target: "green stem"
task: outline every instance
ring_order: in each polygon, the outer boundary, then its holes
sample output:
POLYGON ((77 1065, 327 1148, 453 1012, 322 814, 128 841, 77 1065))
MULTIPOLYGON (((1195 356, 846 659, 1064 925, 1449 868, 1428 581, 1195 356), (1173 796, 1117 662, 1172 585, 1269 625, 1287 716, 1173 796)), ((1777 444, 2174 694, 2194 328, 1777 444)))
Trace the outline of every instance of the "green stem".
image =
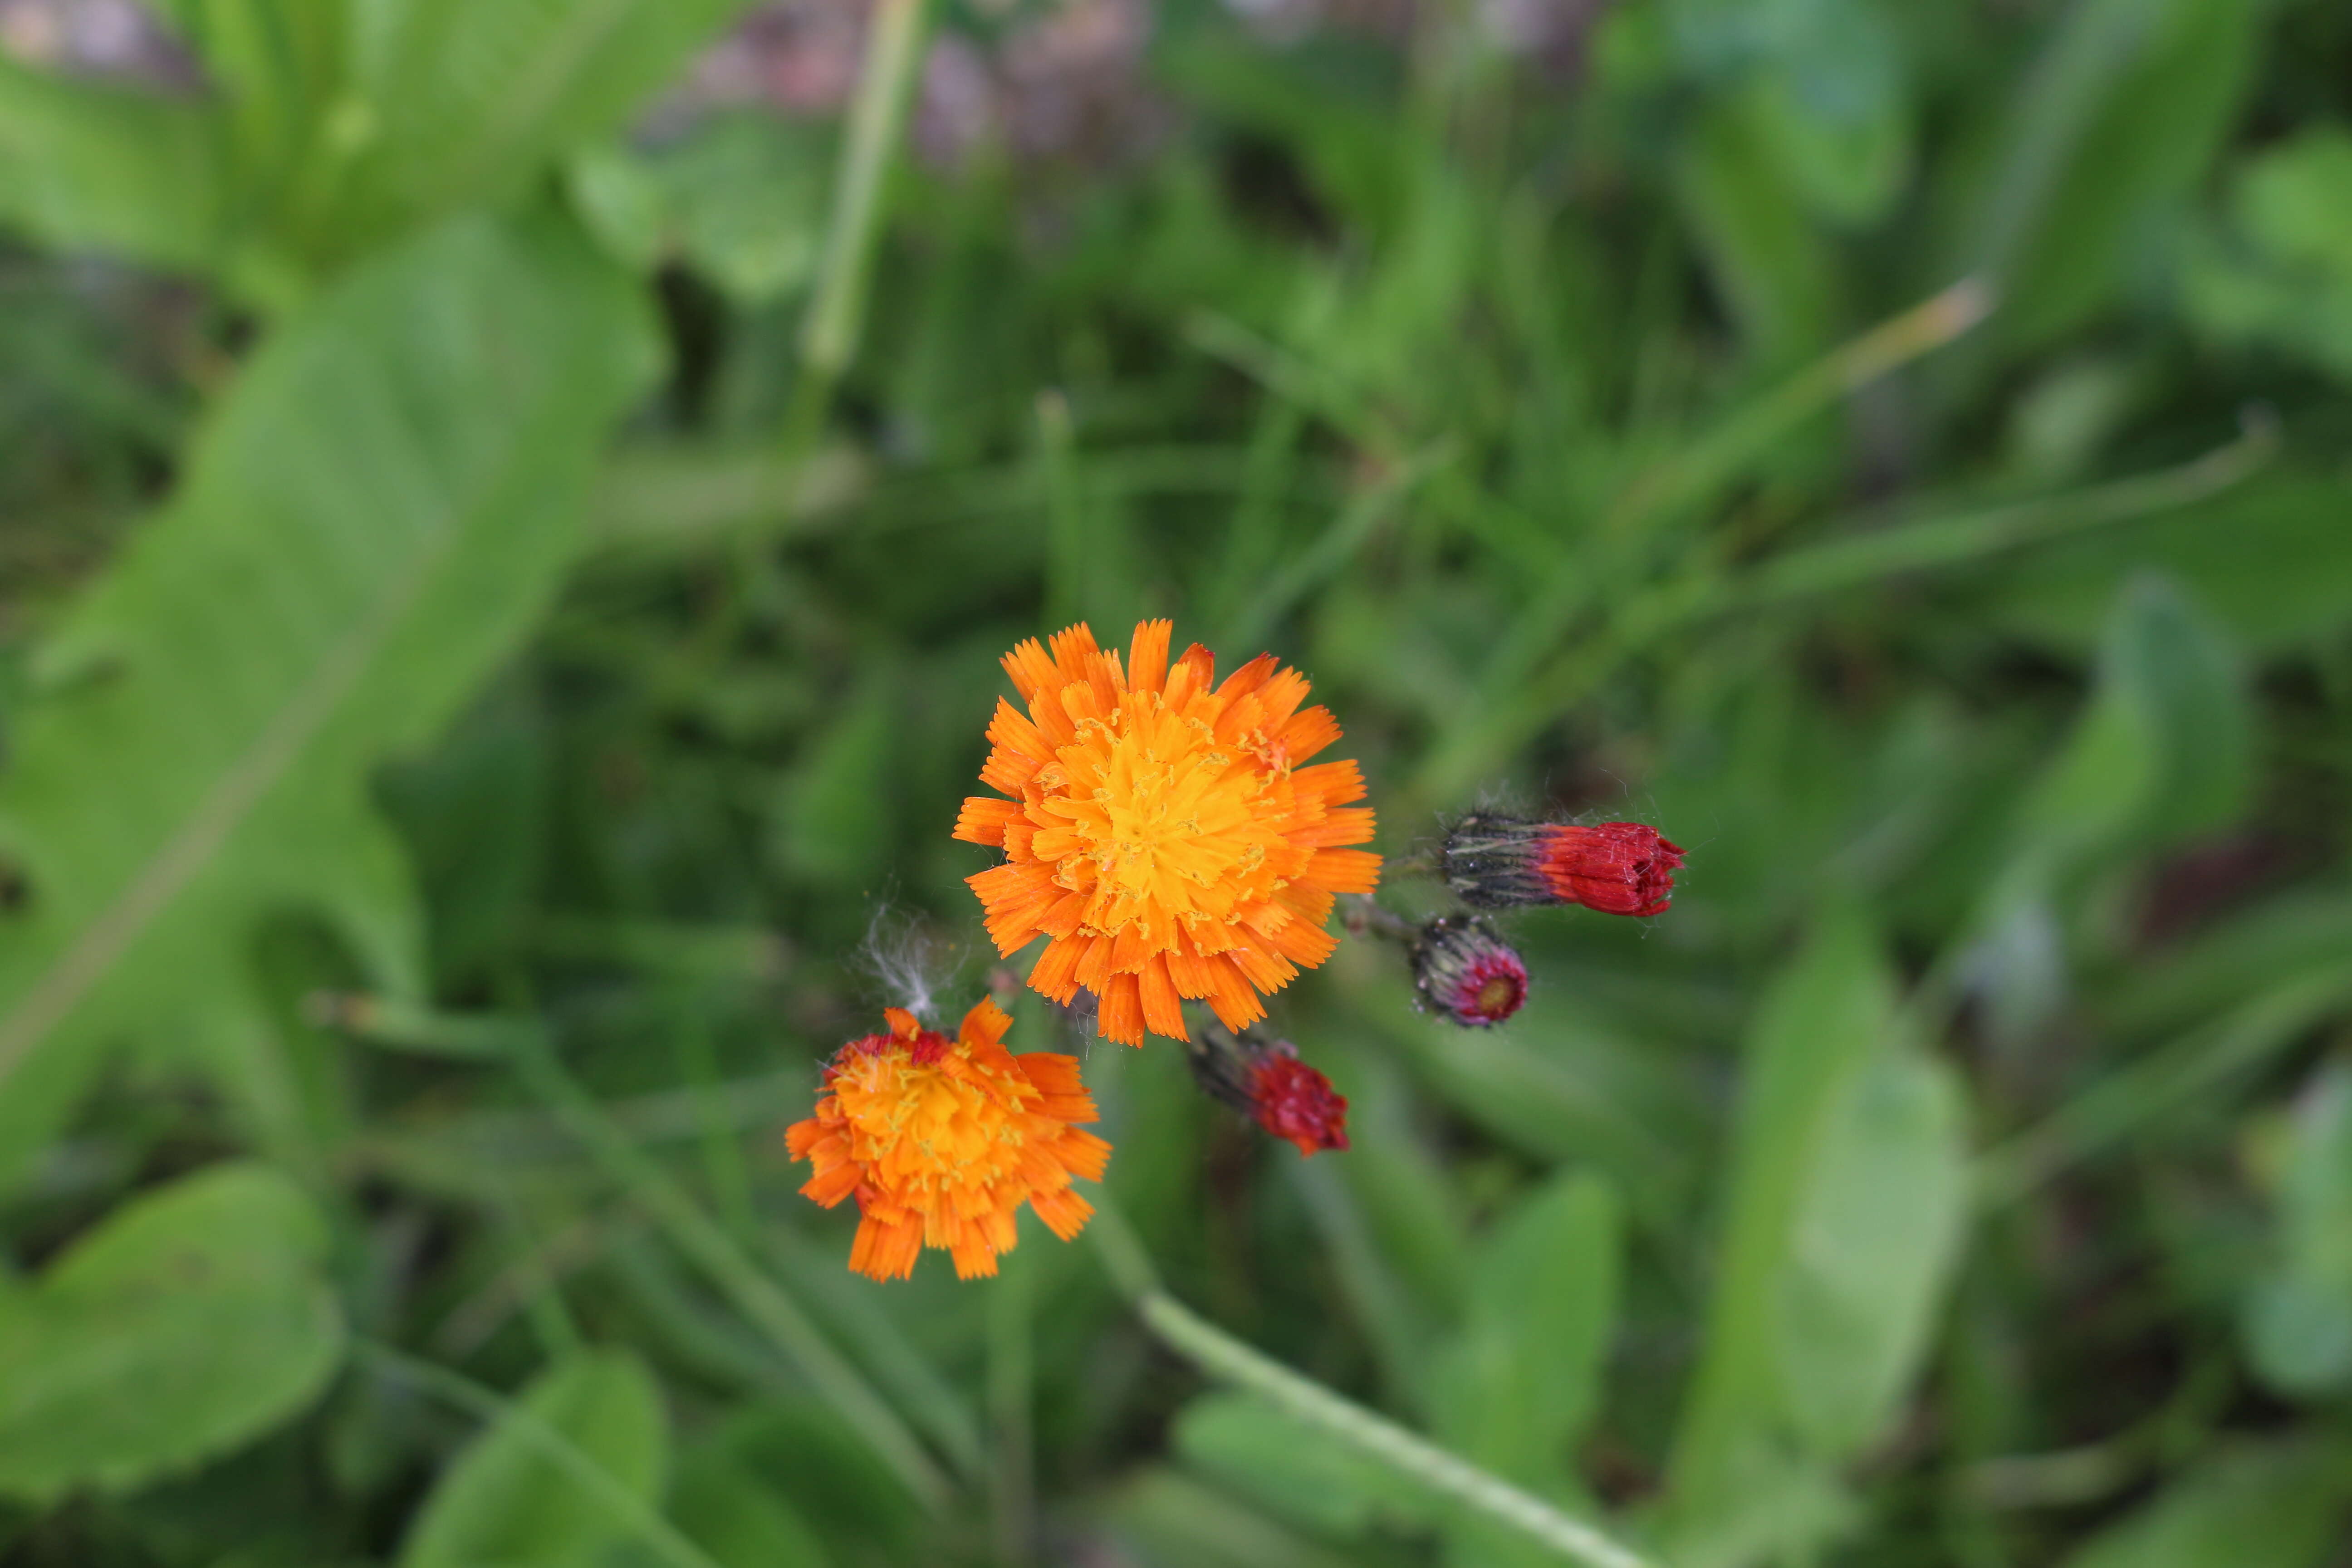
POLYGON ((927 0, 878 0, 852 107, 814 296, 800 340, 801 376, 787 414, 785 448, 794 458, 806 449, 822 422, 835 385, 852 360, 860 332, 880 223, 882 189, 902 137, 927 30, 927 0))
POLYGON ((1605 527, 1622 531, 1704 496, 1732 479, 1799 426, 1838 398, 1850 394, 1960 336, 1989 315, 1994 300, 1983 281, 1967 278, 1850 341, 1800 371, 1669 461, 1651 468, 1622 494, 1607 516, 1605 527))
POLYGON ((1727 584, 1706 611, 1747 608, 1869 583, 1902 572, 1925 570, 1975 560, 2040 541, 2192 504, 2239 484, 2271 461, 2280 445, 2275 421, 2265 410, 2250 411, 2240 437, 2182 465, 2078 490, 1839 538, 1786 552, 1727 584))
MULTIPOLYGON (((1694 442, 1638 473, 1605 512, 1596 531, 1599 541, 1630 540, 1664 516, 1704 503, 1769 453, 1791 431, 1838 399, 1945 345, 1982 320, 1990 308, 1990 295, 1979 282, 1969 278, 1836 347, 1738 410, 1694 442)), ((1607 574, 1595 573, 1591 552, 1566 553, 1486 661, 1478 682, 1485 691, 1507 691, 1522 683, 1569 628, 1607 592, 1607 574)))
POLYGON ((1106 1194, 1088 1232, 1107 1271, 1149 1330, 1209 1376, 1257 1394, 1304 1424, 1323 1431, 1433 1491, 1444 1494, 1572 1561, 1595 1568, 1654 1568, 1651 1562, 1549 1504, 1287 1368, 1199 1317, 1160 1289, 1147 1253, 1106 1194))
POLYGON ((1214 1327, 1164 1293, 1153 1291, 1135 1302, 1139 1316, 1161 1341, 1212 1376, 1258 1394, 1300 1421, 1333 1436, 1433 1490, 1444 1493, 1574 1561, 1599 1568, 1646 1568, 1647 1560, 1557 1509, 1294 1372, 1214 1327))
POLYGON ((445 1367, 406 1354, 380 1342, 362 1337, 354 1346, 361 1356, 390 1374, 435 1395, 480 1419, 503 1426, 540 1451, 630 1529, 640 1542, 671 1568, 721 1568, 720 1564, 538 1413, 445 1367))
POLYGON ((1000 1277, 986 1289, 987 1394, 993 1436, 990 1486, 998 1558, 1008 1566, 1034 1562, 1035 1552, 1033 1299, 1034 1253, 1020 1250, 1003 1258, 1000 1277))
POLYGON ((947 1500, 950 1484, 919 1441, 801 1310, 673 1180, 642 1152, 557 1061, 544 1040, 534 1037, 520 1047, 516 1063, 525 1079, 613 1179, 623 1186, 725 1298, 781 1349, 924 1504, 936 1510, 947 1500))

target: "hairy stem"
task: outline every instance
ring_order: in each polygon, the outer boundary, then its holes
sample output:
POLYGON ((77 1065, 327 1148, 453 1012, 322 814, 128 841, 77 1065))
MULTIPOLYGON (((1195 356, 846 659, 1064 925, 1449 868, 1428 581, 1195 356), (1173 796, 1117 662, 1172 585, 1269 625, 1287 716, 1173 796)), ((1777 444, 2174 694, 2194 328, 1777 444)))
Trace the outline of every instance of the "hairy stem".
POLYGON ((1299 1421, 1328 1434, 1433 1491, 1442 1493, 1587 1568, 1659 1568, 1654 1563, 1546 1502, 1283 1365, 1195 1314, 1163 1289, 1139 1239, 1106 1196, 1089 1229, 1106 1269, 1143 1322, 1163 1343, 1213 1378, 1257 1394, 1299 1421))
POLYGON ((922 53, 928 10, 926 0, 879 0, 872 16, 866 51, 849 118, 814 297, 805 318, 799 345, 802 374, 786 416, 785 448, 792 457, 803 452, 822 421, 836 382, 851 363, 860 333, 882 210, 881 193, 901 138, 922 53))

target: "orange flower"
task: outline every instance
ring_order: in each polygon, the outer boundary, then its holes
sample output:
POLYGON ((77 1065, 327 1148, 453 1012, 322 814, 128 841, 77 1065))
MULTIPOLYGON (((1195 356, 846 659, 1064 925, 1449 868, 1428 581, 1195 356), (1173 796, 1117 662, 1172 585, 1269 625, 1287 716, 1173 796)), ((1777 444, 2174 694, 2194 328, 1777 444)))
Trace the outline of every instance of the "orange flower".
POLYGON ((1076 1058, 1045 1052, 1012 1056, 1000 1043, 1012 1020, 994 1002, 983 1000, 965 1016, 957 1038, 925 1029, 908 1011, 886 1009, 889 1033, 865 1037, 843 1047, 827 1068, 814 1116, 789 1127, 785 1140, 793 1158, 811 1160, 815 1173, 800 1191, 829 1209, 855 1193, 863 1215, 849 1260, 852 1269, 878 1280, 908 1277, 923 1246, 950 1251, 959 1278, 995 1275, 997 1256, 1017 1245, 1015 1214, 1024 1199, 1061 1239, 1075 1237, 1094 1209, 1069 1186, 1073 1176, 1099 1180, 1111 1145, 1074 1125, 1097 1121, 1096 1106, 1081 1084, 1076 1058))
POLYGON ((1352 847, 1374 835, 1360 771, 1351 760, 1299 767, 1341 736, 1324 707, 1299 708, 1310 683, 1265 654, 1214 686, 1214 657, 1196 643, 1170 666, 1170 621, 1139 625, 1125 666, 1080 623, 1053 637, 1050 656, 1030 638, 1002 660, 1028 709, 1026 717, 1000 698, 981 782, 1015 799, 968 797, 954 836, 1006 851, 1007 863, 967 879, 983 902, 990 936, 1007 957, 1042 933, 1051 938, 1028 976, 1034 989, 1065 1004, 1082 987, 1098 997, 1100 1033, 1139 1046, 1145 1032, 1188 1039, 1180 998, 1206 999, 1225 1026, 1239 1030, 1265 1016, 1260 997, 1326 960, 1338 942, 1324 928, 1337 892, 1370 892, 1378 880, 1380 856, 1352 847))

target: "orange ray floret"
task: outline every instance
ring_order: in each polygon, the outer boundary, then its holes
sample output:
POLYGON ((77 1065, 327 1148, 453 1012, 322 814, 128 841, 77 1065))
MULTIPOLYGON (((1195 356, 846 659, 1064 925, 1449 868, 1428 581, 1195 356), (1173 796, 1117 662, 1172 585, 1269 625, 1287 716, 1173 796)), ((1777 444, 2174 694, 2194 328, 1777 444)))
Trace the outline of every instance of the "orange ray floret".
POLYGON ((1081 1084, 1076 1058, 1045 1053, 1011 1054, 1000 1043, 1012 1020, 993 1002, 984 1000, 966 1014, 956 1038, 925 1029, 908 1011, 886 1009, 888 1031, 851 1042, 828 1064, 814 1115, 787 1129, 787 1149, 815 1167, 801 1192, 828 1208, 855 1194, 863 1216, 853 1245, 850 1268, 877 1280, 908 1277, 924 1246, 950 1251, 960 1279, 997 1274, 997 1256, 1017 1245, 1015 1215, 1024 1200, 1061 1239, 1075 1237, 1094 1210, 1071 1186, 1072 1178, 1100 1179, 1111 1145, 1075 1125, 1097 1121, 1096 1106, 1081 1084))
POLYGON ((1041 934, 1050 939, 1028 976, 1031 986, 1059 1004, 1092 992, 1104 1037, 1139 1046, 1145 1032, 1186 1039, 1181 1000, 1204 998, 1226 1027, 1240 1030, 1265 1016, 1260 997, 1322 963, 1337 944, 1324 928, 1337 894, 1370 892, 1379 879, 1380 856, 1353 847, 1374 837, 1361 774, 1353 761, 1301 765, 1341 735, 1326 708, 1304 708, 1308 680, 1265 654, 1216 684, 1213 655, 1196 644, 1170 664, 1170 621, 1139 625, 1126 658, 1099 649, 1085 624, 1018 646, 1003 660, 1027 711, 1002 700, 987 732, 993 747, 980 779, 1011 799, 967 798, 954 836, 1005 851, 1005 863, 968 879, 982 903, 990 936, 1007 957, 1041 934))

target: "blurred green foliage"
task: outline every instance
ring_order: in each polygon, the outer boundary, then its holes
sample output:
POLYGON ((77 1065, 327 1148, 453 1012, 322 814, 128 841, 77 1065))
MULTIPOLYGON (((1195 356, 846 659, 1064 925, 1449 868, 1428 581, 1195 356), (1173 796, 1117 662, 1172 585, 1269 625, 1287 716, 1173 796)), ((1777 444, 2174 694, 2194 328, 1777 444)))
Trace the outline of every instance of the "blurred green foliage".
MULTIPOLYGON (((952 824, 1012 642, 1083 616, 1108 641, 1156 613, 1234 663, 1268 646, 1311 673, 1365 765, 1393 857, 1474 804, 1653 821, 1690 851, 1672 912, 1638 924, 1569 910, 1517 919, 1536 992, 1507 1027, 1466 1034, 1416 1014, 1397 953, 1360 938, 1277 999, 1276 1024, 1352 1099, 1353 1150, 1304 1163, 1195 1094, 1175 1049, 1094 1047, 1024 994, 1015 1046, 1082 1050, 1116 1150, 1105 1188, 1180 1298, 1265 1351, 1669 1564, 2330 1568, 2352 1535, 2352 14, 2327 0, 1685 0, 1308 13, 1264 27, 1206 0, 1157 5, 1139 77, 1109 89, 1148 132, 980 141, 890 171, 859 356, 807 436, 803 321, 840 253, 832 122, 648 107, 741 7, 720 0, 158 0, 200 79, 178 87, 0 66, 0 1558, 32 1565, 1136 1563, 1168 1568, 1549 1561, 1522 1535, 1156 1350, 1096 1264, 1033 1225, 999 1280, 876 1286, 844 1270, 849 1215, 814 1210, 781 1146, 826 1055, 892 1002, 961 1013, 991 974, 952 824)), ((981 58, 1102 0, 1039 0, 932 18, 981 58)), ((1411 915, 1442 900, 1402 875, 1382 896, 1411 915)))

